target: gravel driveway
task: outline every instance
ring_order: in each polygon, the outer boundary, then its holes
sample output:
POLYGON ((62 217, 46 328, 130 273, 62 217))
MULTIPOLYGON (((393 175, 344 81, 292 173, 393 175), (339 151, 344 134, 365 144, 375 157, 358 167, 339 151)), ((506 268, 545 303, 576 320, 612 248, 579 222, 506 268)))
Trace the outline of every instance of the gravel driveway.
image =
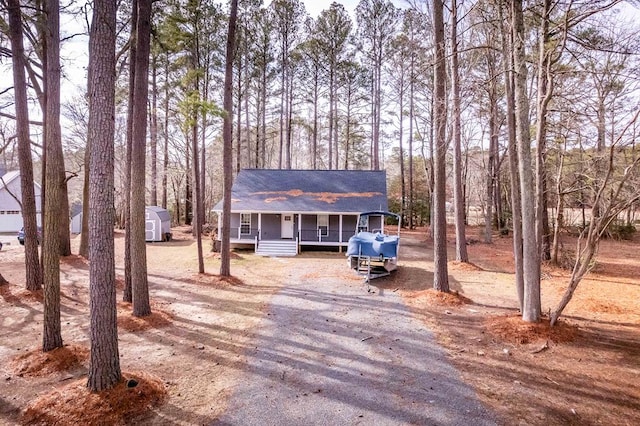
POLYGON ((494 417, 478 400, 471 388, 463 383, 428 329, 408 312, 399 295, 389 290, 369 294, 360 282, 337 277, 305 277, 310 262, 298 258, 273 260, 291 263, 291 281, 273 299, 255 337, 255 348, 246 353, 248 366, 231 395, 227 411, 213 425, 436 425, 496 425, 494 417))

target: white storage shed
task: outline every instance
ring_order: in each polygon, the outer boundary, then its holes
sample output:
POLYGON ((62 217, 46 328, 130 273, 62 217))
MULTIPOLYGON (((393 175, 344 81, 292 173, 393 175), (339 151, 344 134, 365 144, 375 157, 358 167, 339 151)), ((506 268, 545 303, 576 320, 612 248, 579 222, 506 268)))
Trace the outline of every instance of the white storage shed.
POLYGON ((76 214, 71 217, 70 226, 70 230, 72 234, 80 234, 82 231, 82 219, 83 215, 81 210, 80 212, 76 214))
POLYGON ((145 208, 146 238, 147 242, 167 241, 171 240, 171 219, 170 214, 167 210, 157 206, 148 206, 145 208))

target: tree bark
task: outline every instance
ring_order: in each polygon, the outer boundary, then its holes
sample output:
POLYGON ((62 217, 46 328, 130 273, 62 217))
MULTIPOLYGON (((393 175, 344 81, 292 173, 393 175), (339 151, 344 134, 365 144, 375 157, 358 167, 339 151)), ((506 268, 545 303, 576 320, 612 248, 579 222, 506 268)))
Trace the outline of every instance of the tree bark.
POLYGON ((549 26, 549 17, 551 5, 551 0, 544 0, 540 31, 537 86, 536 159, 536 228, 537 244, 540 249, 540 260, 549 260, 549 238, 547 204, 545 159, 546 153, 547 119, 548 106, 553 94, 553 83, 551 71, 551 59, 547 47, 550 41, 549 26))
POLYGON ((453 110, 452 115, 453 119, 454 177, 454 203, 456 246, 456 260, 462 262, 469 262, 466 243, 465 222, 465 213, 462 171, 461 134, 461 114, 459 77, 457 29, 457 0, 452 0, 451 21, 451 42, 452 46, 451 61, 453 110))
POLYGON ((515 281, 520 311, 523 309, 524 289, 523 260, 522 219, 522 213, 520 191, 520 176, 518 166, 518 156, 516 144, 515 103, 513 88, 514 75, 513 74, 513 49, 509 49, 513 42, 511 32, 507 32, 504 24, 502 4, 500 4, 498 11, 499 11, 501 26, 501 39, 503 58, 503 66, 505 78, 505 95, 507 103, 507 109, 506 113, 508 134, 508 152, 509 162, 512 216, 515 281))
POLYGON ((197 114, 193 117, 192 136, 192 150, 194 154, 193 163, 194 190, 195 206, 196 213, 194 217, 193 232, 196 239, 198 262, 198 271, 201 275, 205 272, 202 245, 202 232, 203 220, 204 222, 201 194, 200 167, 198 159, 198 140, 197 125, 198 119, 197 114))
POLYGON ((237 15, 237 8, 238 0, 231 0, 231 5, 226 46, 226 53, 224 95, 223 103, 225 112, 223 127, 223 207, 221 245, 221 257, 220 276, 231 276, 230 263, 230 234, 231 192, 233 180, 232 169, 232 148, 233 90, 233 53, 235 49, 235 39, 237 15))
POLYGON ((413 24, 411 28, 410 40, 412 48, 410 51, 410 64, 409 87, 409 125, 408 148, 408 152, 409 182, 408 186, 409 192, 408 215, 409 219, 408 223, 409 229, 413 229, 414 225, 414 166, 413 159, 414 117, 415 111, 414 107, 415 95, 416 73, 415 71, 416 53, 414 48, 414 35, 413 24))
POLYGON ((515 77, 514 81, 516 138, 518 149, 518 153, 520 180, 520 190, 522 215, 524 297, 523 301, 522 320, 529 322, 539 322, 541 315, 540 284, 540 259, 536 235, 536 225, 533 178, 532 169, 529 112, 529 104, 527 92, 527 75, 524 40, 526 36, 524 28, 522 0, 515 0, 512 2, 513 8, 513 52, 515 77))
POLYGON ((108 0, 95 0, 90 35, 90 55, 89 64, 91 80, 89 82, 89 143, 94 148, 90 166, 89 228, 91 244, 89 248, 91 261, 89 266, 90 282, 90 333, 91 351, 87 385, 91 391, 96 392, 111 388, 121 380, 121 373, 119 361, 115 280, 115 261, 113 231, 114 179, 114 127, 115 105, 115 57, 116 3, 108 0))
POLYGON ((89 212, 88 208, 89 202, 89 176, 90 172, 89 168, 91 152, 91 148, 89 144, 89 140, 87 137, 87 142, 85 146, 83 182, 83 186, 82 201, 83 199, 82 208, 81 233, 80 240, 79 255, 89 260, 89 237, 88 222, 89 212))
POLYGON ((131 266, 133 314, 139 317, 150 315, 151 311, 148 286, 145 233, 145 182, 146 172, 145 168, 147 117, 148 79, 150 44, 150 34, 151 0, 138 0, 138 6, 136 46, 133 116, 131 177, 132 181, 131 200, 131 266))
POLYGON ((26 235, 25 248, 26 289, 30 291, 36 291, 42 288, 42 271, 38 251, 36 204, 35 197, 32 156, 30 143, 26 77, 25 72, 25 59, 22 29, 22 19, 19 0, 7 0, 7 8, 9 19, 9 27, 11 43, 16 119, 16 124, 21 187, 23 223, 26 235))
MULTIPOLYGON (((165 94, 163 110, 164 108, 164 133, 163 156, 162 185, 162 208, 167 209, 168 203, 168 184, 169 146, 169 129, 168 131, 169 123, 169 58, 167 57, 164 65, 165 73, 165 85, 164 96, 165 94)), ((176 216, 179 223, 179 215, 176 216)))
POLYGON ((131 193, 132 185, 131 181, 132 167, 133 132, 134 108, 134 88, 136 67, 135 67, 137 43, 136 39, 137 35, 138 0, 132 0, 132 10, 130 36, 129 59, 128 100, 127 110, 126 133, 125 144, 126 142, 125 162, 124 191, 125 199, 124 208, 125 230, 124 267, 124 280, 123 301, 131 303, 133 299, 132 290, 131 241, 132 236, 131 225, 131 193))
POLYGON ((157 111, 157 65, 156 54, 152 55, 151 68, 151 74, 152 78, 151 87, 151 111, 149 115, 150 129, 151 180, 151 191, 150 204, 154 206, 158 206, 157 175, 157 156, 158 134, 157 111))
POLYGON ((63 343, 61 333, 60 310, 60 265, 59 261, 62 242, 60 226, 61 224, 60 215, 65 213, 61 210, 63 194, 61 176, 64 176, 64 165, 62 154, 60 121, 60 84, 59 29, 59 0, 47 0, 45 4, 45 11, 47 16, 45 32, 47 49, 46 53, 47 57, 45 74, 46 82, 46 113, 45 134, 47 158, 45 173, 45 179, 47 183, 47 195, 45 201, 45 210, 43 240, 44 304, 43 335, 43 352, 62 347, 63 343))
POLYGON ((447 257, 445 190, 446 180, 445 166, 446 158, 446 95, 445 91, 446 77, 445 46, 443 12, 443 0, 433 0, 433 24, 435 47, 434 86, 434 116, 435 138, 434 190, 432 223, 434 246, 434 280, 433 285, 436 290, 443 292, 449 292, 447 257))

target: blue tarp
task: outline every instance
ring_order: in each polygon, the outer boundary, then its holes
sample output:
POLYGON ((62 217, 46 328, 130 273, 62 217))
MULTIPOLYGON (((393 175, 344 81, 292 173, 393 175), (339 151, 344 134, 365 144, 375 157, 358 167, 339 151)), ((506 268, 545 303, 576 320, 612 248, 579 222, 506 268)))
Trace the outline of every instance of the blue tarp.
POLYGON ((364 256, 390 258, 397 258, 398 236, 388 236, 380 233, 360 232, 357 234, 350 238, 348 243, 347 252, 347 256, 364 256))

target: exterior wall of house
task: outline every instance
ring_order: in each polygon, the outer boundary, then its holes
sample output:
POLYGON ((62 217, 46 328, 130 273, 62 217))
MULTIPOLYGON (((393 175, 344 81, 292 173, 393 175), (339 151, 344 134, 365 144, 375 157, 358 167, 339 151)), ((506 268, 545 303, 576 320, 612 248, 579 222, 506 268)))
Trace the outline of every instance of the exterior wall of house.
MULTIPOLYGON (((258 213, 251 213, 251 221, 250 232, 247 234, 240 234, 240 221, 241 213, 231 213, 231 239, 245 239, 253 241, 258 234, 259 230, 258 225, 258 213)), ((264 214, 263 217, 264 220, 264 214)))
POLYGON ((300 235, 300 241, 317 241, 317 215, 302 214, 301 217, 301 223, 302 223, 300 235))
MULTIPOLYGON (((19 176, 9 182, 6 188, 0 188, 0 232, 17 232, 23 227, 23 221, 21 207, 11 194, 15 195, 19 200, 21 197, 21 185, 19 176)), ((37 224, 41 227, 41 191, 39 185, 34 185, 36 200, 37 224)))
MULTIPOLYGON (((318 242, 318 236, 317 215, 308 215, 302 215, 301 241, 318 242)), ((328 235, 321 237, 321 242, 340 242, 340 215, 329 215, 329 224, 328 235)), ((346 243, 351 236, 354 235, 357 219, 357 215, 342 215, 342 242, 346 243)))
POLYGON ((340 242, 340 215, 329 215, 329 229, 327 237, 322 237, 322 241, 340 242))
MULTIPOLYGON (((261 221, 261 240, 277 240, 281 239, 281 214, 262 214, 261 221)), ((295 231, 297 228, 297 224, 294 223, 294 238, 295 236, 295 231)))
POLYGON ((347 242, 349 238, 355 234, 356 227, 358 216, 356 215, 345 215, 343 216, 342 239, 343 242, 347 242))
MULTIPOLYGON (((316 243, 347 243, 350 237, 354 235, 356 227, 358 215, 342 215, 342 234, 340 234, 340 215, 335 214, 329 215, 328 235, 322 236, 320 242, 318 236, 318 215, 314 214, 294 214, 294 238, 298 237, 301 242, 316 243)), ((261 240, 281 240, 282 214, 276 213, 262 213, 260 226, 261 234, 261 240)), ((251 216, 251 234, 240 234, 240 239, 253 241, 258 234, 258 214, 254 212, 251 216)), ((238 231, 240 226, 240 213, 232 213, 231 218, 231 239, 238 240, 239 235, 238 231)), ((373 216, 370 220, 369 229, 379 229, 381 225, 381 219, 373 216)))

